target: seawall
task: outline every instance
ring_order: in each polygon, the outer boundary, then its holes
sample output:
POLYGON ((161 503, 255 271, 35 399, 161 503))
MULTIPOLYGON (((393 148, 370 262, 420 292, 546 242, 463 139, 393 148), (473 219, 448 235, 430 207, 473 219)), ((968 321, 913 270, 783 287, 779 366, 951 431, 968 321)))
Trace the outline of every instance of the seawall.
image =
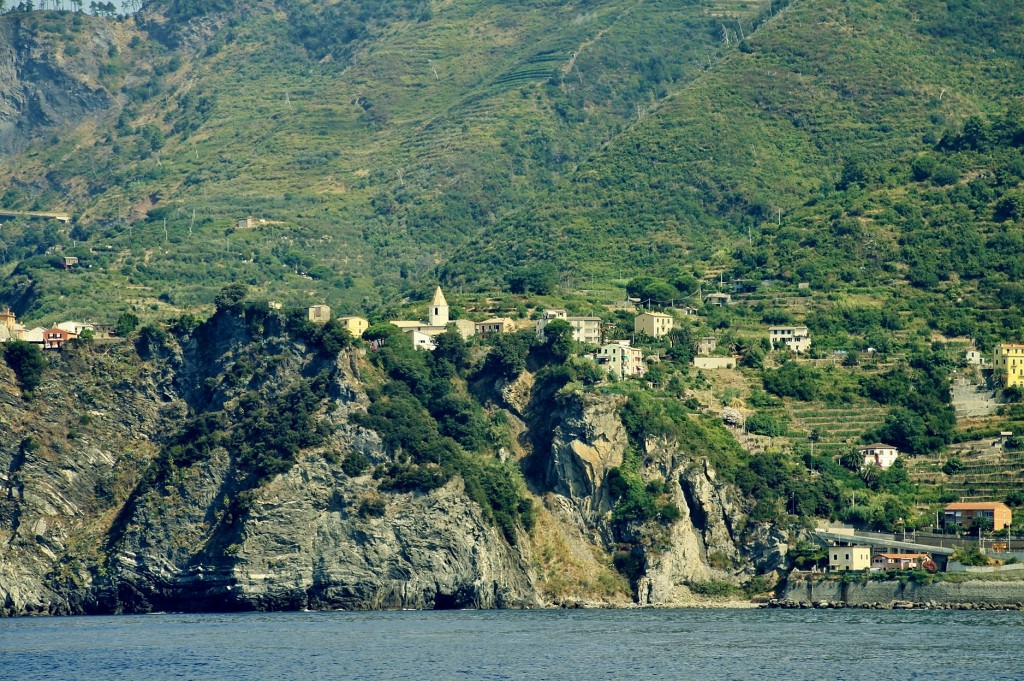
POLYGON ((926 584, 920 584, 909 581, 890 580, 884 581, 842 579, 834 575, 794 575, 790 576, 782 601, 796 604, 839 603, 854 607, 865 607, 877 604, 891 604, 896 602, 934 607, 956 605, 998 606, 1013 607, 1024 605, 1024 578, 1002 580, 980 579, 969 579, 952 581, 936 581, 926 584))

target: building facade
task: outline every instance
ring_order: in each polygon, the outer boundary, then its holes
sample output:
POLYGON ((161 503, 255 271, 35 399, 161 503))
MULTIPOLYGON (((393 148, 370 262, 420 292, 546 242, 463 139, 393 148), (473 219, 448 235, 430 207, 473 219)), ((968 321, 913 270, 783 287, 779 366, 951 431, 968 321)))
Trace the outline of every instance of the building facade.
POLYGON ((948 504, 944 510, 944 526, 952 526, 969 527, 976 518, 983 518, 991 522, 991 530, 996 531, 1004 529, 1012 524, 1012 511, 1007 505, 1000 502, 960 502, 948 504))
POLYGON ((307 311, 307 317, 309 321, 317 323, 325 323, 331 319, 331 307, 322 304, 310 306, 307 311))
POLYGON ((925 563, 930 561, 930 554, 922 553, 878 553, 873 556, 871 562, 871 569, 882 571, 916 569, 925 567, 925 563))
POLYGON ((672 316, 667 314, 655 312, 645 312, 635 317, 634 324, 634 331, 638 333, 643 333, 653 338, 665 337, 674 327, 674 320, 672 316))
POLYGON ((630 342, 625 340, 621 340, 602 345, 597 354, 597 362, 620 379, 632 376, 643 376, 646 370, 643 360, 643 354, 640 348, 631 347, 630 342))
POLYGON ((363 333, 367 330, 369 325, 368 320, 355 316, 347 316, 345 317, 339 317, 338 320, 348 331, 353 338, 361 338, 363 333))
POLYGON ((791 351, 799 354, 809 351, 811 344, 810 334, 808 328, 803 326, 799 327, 774 326, 769 328, 769 339, 773 348, 785 347, 791 351))
POLYGON ((856 448, 862 459, 862 468, 871 465, 875 465, 884 470, 889 468, 899 457, 899 452, 897 448, 886 444, 877 443, 856 448))
POLYGON ((866 546, 834 546, 828 548, 829 560, 829 570, 834 571, 857 571, 870 569, 872 563, 871 548, 866 546))
POLYGON ((479 336, 484 337, 496 334, 510 333, 515 331, 515 324, 513 320, 509 318, 491 318, 475 324, 475 334, 479 336))
POLYGON ((999 343, 995 346, 993 354, 993 370, 1001 379, 1003 387, 1019 386, 1024 385, 1024 344, 999 343))

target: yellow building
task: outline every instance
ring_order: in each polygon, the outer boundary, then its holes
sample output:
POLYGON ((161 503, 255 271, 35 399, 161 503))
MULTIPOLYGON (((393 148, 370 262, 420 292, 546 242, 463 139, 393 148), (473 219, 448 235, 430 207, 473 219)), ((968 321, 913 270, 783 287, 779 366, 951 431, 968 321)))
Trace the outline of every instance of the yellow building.
POLYGON ((667 314, 655 312, 645 312, 635 317, 634 326, 634 331, 638 333, 643 333, 653 338, 659 338, 665 336, 673 329, 674 323, 673 317, 667 314))
POLYGON ((833 546, 828 549, 829 559, 829 569, 833 571, 857 571, 869 569, 872 561, 871 548, 866 546, 833 546))
POLYGON ((1001 376, 1003 387, 1018 386, 1024 385, 1024 344, 1001 343, 995 346, 993 354, 993 366, 996 376, 1001 376))
POLYGON ((337 321, 341 322, 353 338, 360 338, 364 332, 368 329, 369 324, 367 320, 363 318, 354 316, 350 316, 346 317, 339 317, 337 321))

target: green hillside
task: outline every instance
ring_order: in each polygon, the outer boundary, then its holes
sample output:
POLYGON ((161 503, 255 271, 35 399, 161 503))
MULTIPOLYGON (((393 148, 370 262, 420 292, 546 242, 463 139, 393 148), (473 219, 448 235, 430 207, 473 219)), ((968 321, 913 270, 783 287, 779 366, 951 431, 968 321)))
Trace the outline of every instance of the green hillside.
MULTIPOLYGON (((779 240, 801 240, 810 229, 818 240, 823 202, 832 210, 854 208, 861 198, 850 191, 882 185, 895 194, 914 193, 910 168, 914 155, 934 150, 936 141, 974 115, 993 123, 1015 105, 1021 89, 1022 8, 1015 2, 842 2, 813 0, 794 3, 746 39, 738 50, 664 102, 580 168, 571 181, 539 199, 471 245, 445 269, 452 281, 494 280, 492 274, 544 259, 587 279, 641 271, 667 271, 673 266, 738 267, 734 249, 744 242, 784 253, 792 246, 779 240)), ((958 159, 964 181, 989 174, 1019 154, 1018 140, 999 158, 958 159)), ((755 269, 769 278, 808 276, 763 261, 759 267, 739 267, 744 275, 755 269)), ((811 244, 833 275, 845 268, 829 258, 834 244, 811 244)), ((840 244, 844 263, 849 251, 840 244)))
POLYGON ((531 0, 512 4, 490 0, 388 3, 360 2, 197 3, 152 1, 136 17, 121 21, 53 12, 12 12, 1 18, 37 39, 60 62, 79 47, 91 30, 115 25, 94 82, 119 103, 103 116, 38 136, 26 154, 0 162, 1 209, 67 210, 77 216, 67 230, 16 222, 4 236, 7 273, 21 260, 0 296, 24 315, 36 318, 59 312, 110 318, 126 306, 188 308, 207 304, 223 282, 239 279, 295 304, 317 299, 352 310, 394 301, 406 288, 414 292, 453 251, 571 175, 584 158, 736 50, 736 33, 752 30, 769 9, 764 2, 585 1, 576 3, 531 0), (40 257, 56 247, 79 254, 84 268, 72 277, 57 272, 40 257), (236 219, 248 215, 268 221, 264 229, 231 232, 236 219))

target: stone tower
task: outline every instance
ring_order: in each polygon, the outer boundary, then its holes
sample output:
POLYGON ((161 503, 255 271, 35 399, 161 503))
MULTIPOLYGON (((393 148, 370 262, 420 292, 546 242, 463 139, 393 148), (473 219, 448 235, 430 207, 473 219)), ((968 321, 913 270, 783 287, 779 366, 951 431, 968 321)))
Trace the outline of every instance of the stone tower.
POLYGON ((444 327, 449 323, 449 306, 439 285, 435 291, 431 305, 428 318, 429 326, 444 327))

